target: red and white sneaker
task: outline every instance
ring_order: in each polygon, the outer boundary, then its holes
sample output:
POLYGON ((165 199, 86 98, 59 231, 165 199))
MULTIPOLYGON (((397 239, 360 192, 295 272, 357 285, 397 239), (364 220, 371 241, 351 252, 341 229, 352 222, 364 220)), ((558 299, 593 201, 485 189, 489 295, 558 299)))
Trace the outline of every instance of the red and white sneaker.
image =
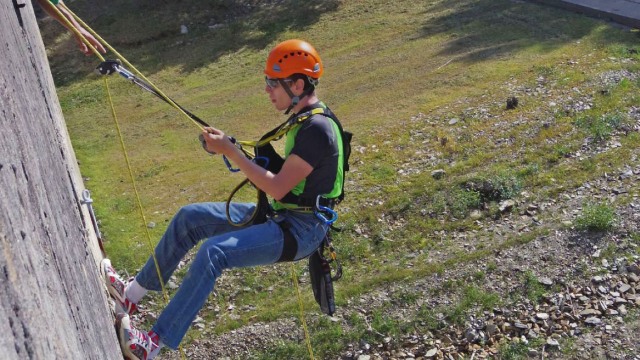
POLYGON ((152 340, 148 333, 134 328, 131 323, 129 316, 125 313, 117 314, 116 321, 116 328, 119 342, 124 358, 130 360, 145 360, 153 358, 150 354, 158 352, 158 344, 152 340))
POLYGON ((110 260, 106 258, 102 260, 102 266, 103 276, 109 293, 116 303, 116 314, 125 313, 132 316, 137 310, 137 305, 125 297, 125 290, 127 282, 123 281, 112 266, 110 260))

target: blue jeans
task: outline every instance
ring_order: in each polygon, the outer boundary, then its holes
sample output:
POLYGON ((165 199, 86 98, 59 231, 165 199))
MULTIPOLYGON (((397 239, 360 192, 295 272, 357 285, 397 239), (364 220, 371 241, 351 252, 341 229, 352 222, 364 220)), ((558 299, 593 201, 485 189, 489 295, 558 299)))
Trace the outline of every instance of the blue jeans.
MULTIPOLYGON (((159 317, 153 328, 164 344, 172 349, 176 349, 214 287, 214 283, 224 269, 248 267, 275 263, 281 255, 284 243, 282 230, 278 223, 285 220, 291 225, 290 230, 298 244, 296 260, 306 257, 319 247, 328 227, 313 214, 289 211, 278 212, 274 217, 262 224, 237 227, 228 223, 225 211, 225 203, 199 203, 185 206, 175 215, 162 238, 155 249, 155 255, 165 284, 169 279, 186 253, 204 239, 179 289, 159 317)), ((161 291, 161 287, 153 257, 151 257, 136 277, 137 283, 149 290, 161 291)), ((235 222, 248 219, 255 208, 255 204, 232 203, 230 209, 231 218, 235 222)))

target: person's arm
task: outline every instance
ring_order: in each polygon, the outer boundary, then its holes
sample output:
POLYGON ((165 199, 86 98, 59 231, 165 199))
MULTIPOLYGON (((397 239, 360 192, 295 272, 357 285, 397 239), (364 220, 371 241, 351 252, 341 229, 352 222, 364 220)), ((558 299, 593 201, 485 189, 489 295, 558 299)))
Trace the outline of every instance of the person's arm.
POLYGON ((229 141, 225 134, 219 130, 212 128, 206 128, 203 134, 207 145, 208 150, 224 155, 240 169, 254 185, 275 199, 279 200, 292 190, 297 184, 308 176, 312 172, 313 167, 299 156, 292 154, 287 157, 280 171, 275 174, 261 167, 250 160, 233 144, 229 141))
MULTIPOLYGON (((87 41, 101 53, 106 53, 105 49, 100 42, 95 39, 92 35, 81 26, 65 8, 53 4, 48 0, 36 0, 47 14, 55 19, 70 31, 73 35, 81 52, 88 56, 93 54, 92 52, 82 40, 82 38, 71 29, 69 25, 54 8, 55 5, 59 11, 71 24, 83 36, 87 39, 87 41)), ((61 0, 57 3, 62 3, 62 0, 61 0)))

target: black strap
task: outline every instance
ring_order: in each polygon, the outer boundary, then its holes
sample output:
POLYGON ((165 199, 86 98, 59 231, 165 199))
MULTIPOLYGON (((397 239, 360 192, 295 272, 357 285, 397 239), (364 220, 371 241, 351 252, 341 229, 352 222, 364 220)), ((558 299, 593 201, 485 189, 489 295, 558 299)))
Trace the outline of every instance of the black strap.
MULTIPOLYGON (((300 207, 308 207, 315 208, 316 204, 317 197, 301 197, 290 192, 278 201, 287 204, 295 204, 300 207)), ((320 197, 318 202, 320 206, 328 207, 333 209, 337 203, 337 199, 320 197)))
POLYGON ((280 257, 276 262, 282 262, 293 261, 297 252, 298 248, 297 241, 293 235, 290 230, 291 226, 286 220, 279 223, 283 233, 283 240, 284 240, 282 253, 280 257))

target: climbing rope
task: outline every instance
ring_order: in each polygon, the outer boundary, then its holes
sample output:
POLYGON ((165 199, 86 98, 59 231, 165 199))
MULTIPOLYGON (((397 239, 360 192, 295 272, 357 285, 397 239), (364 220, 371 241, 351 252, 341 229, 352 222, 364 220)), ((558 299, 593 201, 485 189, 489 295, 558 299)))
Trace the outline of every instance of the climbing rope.
POLYGON ((297 298, 299 305, 299 314, 304 333, 306 346, 311 360, 315 360, 309 334, 304 314, 304 308, 302 299, 299 287, 297 276, 295 270, 295 263, 291 261, 291 266, 292 280, 294 284, 296 290, 297 298))
MULTIPOLYGON (((148 246, 153 258, 166 306, 169 301, 169 297, 155 253, 147 223, 146 218, 139 193, 118 120, 107 78, 103 77, 104 85, 121 148, 135 195, 138 211, 144 225, 148 246)), ((153 93, 172 106, 187 118, 202 131, 207 124, 202 121, 176 103, 166 95, 127 60, 63 3, 57 6, 61 6, 72 15, 75 20, 108 49, 116 55, 126 66, 130 68, 142 79, 153 89, 153 93)), ((286 122, 272 134, 257 141, 240 141, 236 142, 247 157, 253 158, 254 154, 250 151, 243 148, 245 146, 254 148, 262 146, 272 141, 279 139, 288 132, 294 123, 286 122)), ((291 265, 292 279, 296 290, 297 298, 299 304, 300 320, 303 327, 307 349, 311 360, 315 360, 308 330, 304 314, 304 307, 295 270, 295 266, 292 261, 291 265)), ((56 6, 51 5, 58 15, 82 42, 104 63, 105 59, 89 41, 78 31, 56 6)), ((187 359, 184 350, 180 344, 179 348, 182 359, 187 359)), ((239 186, 244 186, 244 182, 239 186)))

